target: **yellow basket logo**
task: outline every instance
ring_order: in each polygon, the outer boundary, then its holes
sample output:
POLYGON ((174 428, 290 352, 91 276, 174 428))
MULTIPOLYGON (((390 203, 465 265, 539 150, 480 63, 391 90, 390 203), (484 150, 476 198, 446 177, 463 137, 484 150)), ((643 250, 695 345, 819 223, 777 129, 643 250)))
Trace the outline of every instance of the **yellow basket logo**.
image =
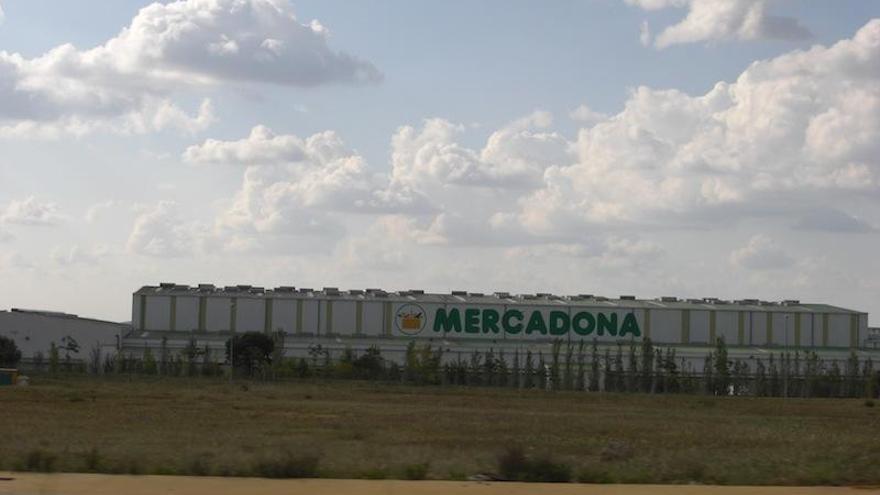
POLYGON ((420 333, 426 325, 426 316, 425 312, 421 306, 414 304, 406 304, 398 308, 395 320, 396 325, 399 331, 408 335, 414 335, 420 333))

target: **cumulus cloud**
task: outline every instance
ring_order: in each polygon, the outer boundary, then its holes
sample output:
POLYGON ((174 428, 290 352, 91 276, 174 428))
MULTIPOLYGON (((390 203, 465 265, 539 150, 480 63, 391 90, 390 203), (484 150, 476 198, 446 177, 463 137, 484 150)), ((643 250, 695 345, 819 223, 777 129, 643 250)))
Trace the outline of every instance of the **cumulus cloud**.
POLYGON ((574 146, 578 157, 573 165, 548 167, 543 176, 544 186, 522 201, 520 220, 533 232, 573 229, 578 225, 639 224, 685 225, 694 222, 779 213, 791 214, 825 205, 858 192, 866 198, 878 190, 880 167, 880 20, 873 20, 859 30, 853 38, 828 47, 820 46, 752 64, 732 83, 719 83, 705 95, 691 96, 676 90, 634 89, 621 112, 589 128, 581 129, 574 146))
POLYGON ((11 200, 0 212, 0 222, 23 225, 53 225, 59 222, 62 218, 56 204, 51 202, 42 202, 32 195, 22 200, 11 200))
POLYGON ((795 263, 795 259, 775 242, 767 236, 761 235, 756 235, 751 238, 747 245, 733 251, 730 255, 730 262, 734 265, 743 268, 753 270, 766 270, 781 269, 789 267, 795 263))
POLYGON ((58 246, 53 249, 50 255, 51 260, 57 265, 62 266, 89 265, 94 265, 110 253, 110 247, 106 245, 101 244, 86 248, 75 244, 71 246, 58 246))
POLYGON ((265 126, 255 126, 250 132, 249 136, 243 139, 234 141, 226 141, 210 139, 199 145, 194 145, 187 148, 183 155, 184 160, 192 163, 207 164, 227 164, 250 165, 287 163, 303 161, 306 157, 305 142, 296 136, 292 135, 276 135, 272 130, 265 126))
POLYGON ((372 64, 329 47, 327 30, 316 21, 300 24, 287 0, 179 0, 163 4, 155 3, 143 8, 117 36, 94 48, 81 50, 69 44, 61 45, 34 59, 0 50, 0 100, 9 103, 0 109, 0 136, 83 134, 100 128, 140 133, 170 128, 192 131, 204 128, 213 118, 210 102, 205 101, 197 111, 188 113, 172 101, 171 95, 179 91, 222 83, 246 84, 257 83, 304 87, 333 83, 379 82, 381 75, 372 64))
MULTIPOLYGON (((669 8, 687 8, 687 15, 682 21, 666 28, 656 36, 654 43, 657 48, 664 48, 676 44, 718 40, 797 39, 805 39, 812 36, 811 32, 794 18, 767 14, 768 0, 625 0, 627 4, 634 5, 646 10, 657 10, 669 8)), ((640 38, 642 43, 646 45, 650 43, 650 31, 647 23, 643 23, 640 38)))
POLYGON ((195 226, 184 221, 181 216, 178 204, 172 201, 160 201, 156 205, 144 209, 136 218, 126 246, 129 253, 158 257, 177 257, 193 254, 198 247, 199 229, 195 226))

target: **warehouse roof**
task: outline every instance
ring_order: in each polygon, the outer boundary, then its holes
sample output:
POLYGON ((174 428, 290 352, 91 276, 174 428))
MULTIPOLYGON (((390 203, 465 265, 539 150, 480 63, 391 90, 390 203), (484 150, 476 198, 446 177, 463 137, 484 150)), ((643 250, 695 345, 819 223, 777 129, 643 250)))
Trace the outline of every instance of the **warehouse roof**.
POLYGON ((52 318, 71 319, 101 323, 116 325, 125 325, 125 323, 111 321, 92 318, 82 317, 75 314, 46 310, 41 310, 17 308, 12 308, 8 311, 4 310, 0 310, 0 315, 5 314, 17 314, 52 318))
POLYGON ((379 289, 361 289, 343 290, 333 287, 318 289, 282 286, 271 289, 248 285, 239 285, 222 287, 211 284, 200 284, 192 286, 169 283, 162 283, 157 286, 143 286, 134 295, 155 295, 241 297, 261 298, 265 297, 397 301, 410 301, 422 303, 452 304, 459 303, 474 304, 546 306, 573 306, 631 309, 675 309, 731 311, 829 313, 865 314, 857 311, 826 304, 801 303, 797 300, 787 300, 775 302, 750 299, 729 301, 711 297, 683 299, 669 296, 652 299, 640 299, 630 295, 615 297, 605 297, 591 294, 557 295, 548 293, 516 294, 497 292, 490 294, 461 291, 452 291, 448 293, 427 293, 422 290, 406 290, 390 292, 379 289))

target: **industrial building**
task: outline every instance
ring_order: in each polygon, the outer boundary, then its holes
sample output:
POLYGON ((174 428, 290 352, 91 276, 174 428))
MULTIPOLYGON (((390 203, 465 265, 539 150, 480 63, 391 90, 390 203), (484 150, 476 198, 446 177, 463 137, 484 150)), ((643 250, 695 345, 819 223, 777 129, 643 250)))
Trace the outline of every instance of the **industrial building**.
POLYGON ((253 331, 283 334, 285 355, 304 357, 317 345, 326 350, 363 349, 376 345, 388 357, 398 359, 412 340, 444 349, 448 356, 492 348, 497 351, 541 350, 560 339, 567 342, 596 341, 604 346, 648 337, 659 346, 677 346, 680 355, 701 360, 718 337, 724 337, 733 357, 747 358, 784 350, 814 350, 827 359, 845 359, 853 349, 862 358, 875 355, 874 346, 869 344, 868 314, 825 304, 808 304, 793 300, 770 302, 751 299, 728 301, 712 298, 683 300, 673 297, 640 300, 631 295, 612 298, 584 294, 572 295, 453 292, 444 295, 417 290, 387 292, 379 289, 351 290, 280 287, 270 289, 245 285, 219 287, 209 284, 190 286, 165 283, 155 286, 146 286, 134 293, 132 308, 132 331, 122 342, 126 353, 154 346, 159 338, 171 349, 184 347, 191 338, 218 351, 212 354, 221 359, 224 341, 232 334, 253 331))
POLYGON ((73 362, 85 362, 93 351, 98 351, 104 356, 114 356, 121 345, 122 337, 131 329, 127 324, 80 317, 76 315, 59 312, 13 308, 8 311, 0 311, 0 335, 11 338, 22 353, 22 359, 26 366, 40 360, 48 361, 52 344, 58 348, 60 356, 73 362))

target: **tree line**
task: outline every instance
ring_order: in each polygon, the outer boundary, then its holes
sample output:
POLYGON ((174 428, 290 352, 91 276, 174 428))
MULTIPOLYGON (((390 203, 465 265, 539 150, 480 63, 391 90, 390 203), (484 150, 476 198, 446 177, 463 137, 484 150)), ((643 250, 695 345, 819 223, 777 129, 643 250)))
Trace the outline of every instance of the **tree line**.
POLYGON ((871 359, 860 361, 853 351, 842 364, 835 360, 824 360, 815 351, 769 353, 748 359, 730 358, 724 338, 719 338, 700 366, 676 354, 676 348, 656 346, 647 338, 600 349, 598 343, 554 341, 547 352, 530 350, 507 352, 493 349, 454 354, 429 344, 409 343, 401 363, 383 356, 378 346, 360 352, 347 348, 334 351, 319 344, 310 346, 307 357, 292 358, 283 356, 284 335, 249 332, 232 337, 225 344, 225 367, 209 346, 200 346, 194 337, 181 351, 171 351, 164 337, 156 351, 147 346, 139 357, 131 354, 102 355, 100 348, 93 348, 86 363, 74 362, 69 356, 80 348, 71 338, 57 347, 53 342, 48 360, 38 355, 32 360, 35 367, 51 372, 89 372, 95 374, 138 374, 172 376, 218 376, 231 371, 238 376, 268 380, 311 378, 374 380, 419 385, 481 386, 555 390, 633 393, 671 393, 781 397, 878 397, 878 374, 871 359))

